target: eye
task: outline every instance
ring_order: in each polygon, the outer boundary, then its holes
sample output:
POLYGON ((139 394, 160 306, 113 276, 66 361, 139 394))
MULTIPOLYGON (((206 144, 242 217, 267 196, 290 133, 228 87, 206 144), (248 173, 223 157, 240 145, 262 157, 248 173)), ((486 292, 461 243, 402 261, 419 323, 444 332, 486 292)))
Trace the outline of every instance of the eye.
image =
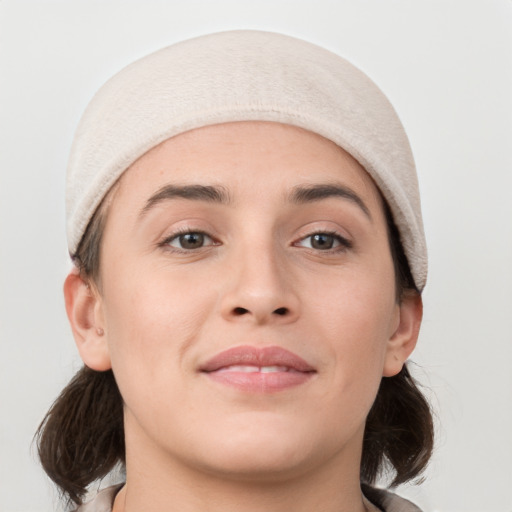
POLYGON ((335 249, 339 247, 350 248, 352 245, 350 241, 336 233, 322 232, 318 232, 310 235, 300 240, 296 245, 317 250, 326 250, 335 249))
POLYGON ((214 245, 214 242, 211 237, 204 233, 200 232, 184 232, 166 239, 163 244, 177 249, 188 250, 200 249, 202 247, 214 245))

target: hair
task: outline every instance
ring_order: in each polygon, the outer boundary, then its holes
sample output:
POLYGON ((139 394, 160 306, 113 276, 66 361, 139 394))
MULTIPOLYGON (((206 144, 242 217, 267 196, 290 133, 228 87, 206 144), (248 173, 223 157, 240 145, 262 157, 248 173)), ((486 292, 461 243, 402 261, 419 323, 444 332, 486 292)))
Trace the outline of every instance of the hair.
MULTIPOLYGON (((53 404, 40 425, 36 434, 39 457, 45 472, 54 481, 68 501, 80 505, 90 484, 105 477, 119 464, 124 467, 125 453, 123 414, 123 401, 112 371, 98 372, 84 366, 72 379, 53 404)), ((404 363, 402 370, 394 377, 383 377, 375 400, 367 417, 363 443, 360 474, 362 484, 372 484, 390 468, 395 472, 390 487, 417 479, 425 469, 433 451, 434 431, 432 412, 428 402, 404 363)), ((83 279, 100 286, 100 249, 109 205, 116 188, 115 184, 95 212, 75 253, 72 258, 83 279)), ((398 303, 409 293, 418 293, 389 206, 383 201, 387 222, 390 250, 395 270, 396 294, 398 303)))
MULTIPOLYGON (((361 482, 372 485, 390 465, 395 474, 390 486, 395 486, 418 478, 425 469, 431 457, 434 445, 434 425, 432 411, 429 403, 419 388, 417 383, 410 373, 406 362, 398 374, 392 377, 383 377, 375 400, 367 417, 364 436, 361 469, 361 482)), ((386 215, 390 250, 394 265, 397 301, 401 301, 409 293, 419 294, 413 278, 400 240, 400 236, 387 203, 384 200, 384 210, 386 215)))

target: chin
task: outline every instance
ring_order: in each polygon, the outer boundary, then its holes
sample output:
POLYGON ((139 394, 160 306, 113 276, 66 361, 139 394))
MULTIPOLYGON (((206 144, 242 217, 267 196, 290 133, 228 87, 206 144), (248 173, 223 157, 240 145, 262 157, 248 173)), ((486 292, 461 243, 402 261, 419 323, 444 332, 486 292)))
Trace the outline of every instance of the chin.
POLYGON ((219 457, 211 461, 202 459, 202 469, 208 473, 222 476, 234 480, 259 483, 284 481, 304 473, 311 465, 303 453, 299 458, 296 452, 288 456, 283 452, 277 453, 259 449, 252 451, 244 447, 244 450, 229 450, 219 455, 219 457))
POLYGON ((325 437, 318 431, 312 432, 288 421, 264 418, 255 419, 250 424, 240 425, 235 429, 224 429, 217 436, 211 429, 206 439, 204 432, 200 444, 203 448, 196 460, 206 472, 226 475, 238 480, 261 482, 267 480, 275 482, 296 476, 306 472, 332 454, 332 447, 325 442, 330 436, 325 437))

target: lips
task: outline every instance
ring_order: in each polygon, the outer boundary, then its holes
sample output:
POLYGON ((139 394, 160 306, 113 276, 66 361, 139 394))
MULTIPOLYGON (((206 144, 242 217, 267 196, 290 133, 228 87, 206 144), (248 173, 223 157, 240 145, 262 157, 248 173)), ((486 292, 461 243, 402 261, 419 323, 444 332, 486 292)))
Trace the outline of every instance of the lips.
POLYGON ((200 371, 213 381, 236 388, 243 391, 252 392, 275 392, 302 384, 309 380, 316 372, 312 366, 299 356, 285 349, 275 346, 260 348, 249 346, 240 346, 223 351, 212 358, 200 367, 200 371))

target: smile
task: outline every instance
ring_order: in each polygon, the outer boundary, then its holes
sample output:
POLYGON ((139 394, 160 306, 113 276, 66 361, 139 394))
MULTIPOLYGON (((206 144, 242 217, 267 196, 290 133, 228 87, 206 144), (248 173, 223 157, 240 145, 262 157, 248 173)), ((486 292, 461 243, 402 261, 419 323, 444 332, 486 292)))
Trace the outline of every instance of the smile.
POLYGON ((217 370, 220 372, 231 372, 254 373, 269 373, 280 372, 297 371, 285 366, 265 366, 261 367, 248 365, 234 365, 217 370))
POLYGON ((304 384, 317 372, 312 366, 299 356, 285 349, 275 346, 260 348, 249 346, 239 346, 224 351, 216 355, 200 367, 200 372, 216 383, 232 387, 244 392, 261 393, 276 392, 304 384))

